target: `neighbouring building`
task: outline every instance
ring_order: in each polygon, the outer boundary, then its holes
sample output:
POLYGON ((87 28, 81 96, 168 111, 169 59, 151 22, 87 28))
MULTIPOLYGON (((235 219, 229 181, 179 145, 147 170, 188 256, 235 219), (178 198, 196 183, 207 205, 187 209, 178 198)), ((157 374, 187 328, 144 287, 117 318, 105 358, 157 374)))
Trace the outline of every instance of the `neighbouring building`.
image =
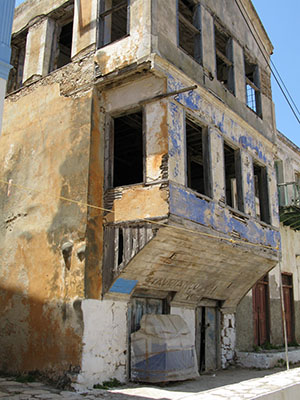
POLYGON ((10 65, 10 60, 11 52, 10 43, 12 28, 13 18, 14 14, 15 0, 9 0, 1 2, 0 24, 1 28, 0 33, 0 133, 1 135, 2 120, 4 99, 6 91, 6 84, 11 66, 10 65))
MULTIPOLYGON (((0 370, 15 372, 38 371, 55 379, 68 379, 79 385, 89 386, 111 378, 130 379, 130 334, 138 330, 142 315, 146 313, 169 313, 183 316, 194 336, 200 372, 227 366, 234 361, 236 345, 236 309, 241 300, 257 282, 278 264, 281 254, 280 226, 275 161, 280 158, 271 90, 269 62, 273 47, 250 0, 153 0, 28 0, 16 9, 13 27, 11 68, 4 111, 3 135, 0 140, 1 185, 0 190, 1 227, 0 231, 1 273, 0 314, 0 370)), ((249 321, 252 315, 250 305, 247 310, 249 321)))

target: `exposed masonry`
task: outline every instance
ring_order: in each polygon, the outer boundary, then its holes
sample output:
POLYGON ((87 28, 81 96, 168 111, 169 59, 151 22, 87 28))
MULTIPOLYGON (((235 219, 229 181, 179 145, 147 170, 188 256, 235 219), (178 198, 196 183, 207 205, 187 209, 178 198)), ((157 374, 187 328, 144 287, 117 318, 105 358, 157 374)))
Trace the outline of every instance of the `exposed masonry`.
POLYGON ((221 360, 222 368, 226 368, 226 367, 234 362, 235 356, 236 331, 235 328, 235 314, 221 314, 221 327, 222 325, 221 332, 221 360))

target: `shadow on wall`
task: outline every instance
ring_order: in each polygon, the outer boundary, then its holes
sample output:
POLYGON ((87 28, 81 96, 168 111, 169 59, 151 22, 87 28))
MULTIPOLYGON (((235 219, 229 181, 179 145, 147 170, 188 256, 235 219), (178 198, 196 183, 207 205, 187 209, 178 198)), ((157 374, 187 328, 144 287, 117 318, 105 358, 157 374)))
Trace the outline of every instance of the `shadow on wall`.
POLYGON ((20 291, 5 287, 1 285, 0 291, 0 371, 13 374, 19 374, 37 371, 56 382, 62 379, 67 383, 72 381, 72 377, 78 373, 80 369, 81 357, 83 324, 81 306, 81 301, 77 299, 73 302, 51 301, 43 303, 35 298, 29 297, 20 291))

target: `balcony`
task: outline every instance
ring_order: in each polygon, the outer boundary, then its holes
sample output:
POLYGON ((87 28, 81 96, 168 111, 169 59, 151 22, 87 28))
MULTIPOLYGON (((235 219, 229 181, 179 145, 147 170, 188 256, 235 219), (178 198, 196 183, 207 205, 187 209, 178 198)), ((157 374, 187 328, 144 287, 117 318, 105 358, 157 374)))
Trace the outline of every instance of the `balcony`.
POLYGON ((300 230, 300 187, 298 183, 294 182, 284 183, 278 184, 279 211, 280 216, 280 220, 284 225, 288 226, 294 230, 300 230))

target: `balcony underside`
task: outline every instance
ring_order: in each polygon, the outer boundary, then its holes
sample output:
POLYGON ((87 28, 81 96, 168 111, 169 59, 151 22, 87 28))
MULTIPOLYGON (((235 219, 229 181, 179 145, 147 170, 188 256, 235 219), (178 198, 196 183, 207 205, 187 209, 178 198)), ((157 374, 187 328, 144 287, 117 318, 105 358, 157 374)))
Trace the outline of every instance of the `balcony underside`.
POLYGON ((284 207, 280 207, 280 221, 285 225, 295 230, 300 230, 300 207, 294 206, 288 206, 284 207))
MULTIPOLYGON (((123 268, 114 283, 107 292, 106 296, 111 296, 115 290, 116 284, 121 277, 121 282, 134 282, 130 295, 140 291, 146 290, 150 293, 160 292, 172 293, 174 302, 190 304, 194 306, 210 300, 216 301, 224 308, 230 308, 234 309, 243 297, 260 278, 275 266, 278 261, 278 251, 266 248, 259 245, 253 246, 244 242, 231 242, 221 237, 212 237, 201 234, 202 227, 197 224, 198 232, 187 229, 173 221, 169 227, 160 227, 152 238, 123 268)), ((209 230, 202 230, 204 234, 209 230)))

